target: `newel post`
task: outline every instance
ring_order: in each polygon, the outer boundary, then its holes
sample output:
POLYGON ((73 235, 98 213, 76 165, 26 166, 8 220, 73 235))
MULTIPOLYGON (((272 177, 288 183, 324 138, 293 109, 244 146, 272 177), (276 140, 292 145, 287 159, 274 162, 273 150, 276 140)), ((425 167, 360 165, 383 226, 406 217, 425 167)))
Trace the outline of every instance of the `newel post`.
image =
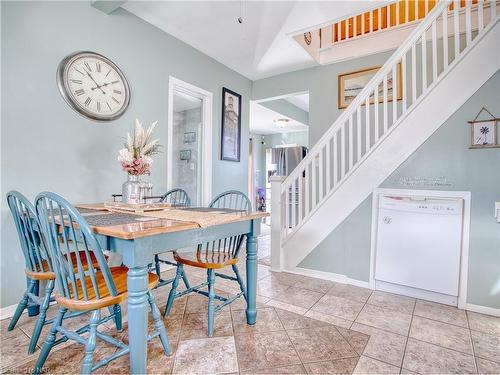
POLYGON ((283 209, 281 189, 282 182, 284 181, 285 177, 279 176, 270 176, 271 188, 271 270, 276 271, 282 271, 283 263, 283 258, 281 242, 282 232, 282 217, 283 209))

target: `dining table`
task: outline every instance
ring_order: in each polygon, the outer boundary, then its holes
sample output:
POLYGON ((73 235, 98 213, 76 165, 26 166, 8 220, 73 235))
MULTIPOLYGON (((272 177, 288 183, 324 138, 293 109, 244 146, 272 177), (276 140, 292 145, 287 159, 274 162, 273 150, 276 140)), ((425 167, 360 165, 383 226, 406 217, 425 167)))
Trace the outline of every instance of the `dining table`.
POLYGON ((175 211, 183 215, 170 215, 166 209, 161 214, 111 211, 101 203, 95 204, 79 204, 75 205, 90 226, 103 249, 120 254, 123 259, 123 264, 128 267, 127 279, 128 293, 127 304, 130 373, 143 374, 147 373, 148 303, 148 272, 155 255, 173 251, 179 249, 193 247, 193 252, 197 245, 227 237, 246 234, 246 279, 247 297, 246 320, 249 325, 255 324, 257 316, 256 305, 258 237, 260 233, 261 219, 270 214, 263 212, 234 212, 230 210, 203 208, 185 208, 175 211), (208 218, 208 220, 195 220, 198 218, 208 218))

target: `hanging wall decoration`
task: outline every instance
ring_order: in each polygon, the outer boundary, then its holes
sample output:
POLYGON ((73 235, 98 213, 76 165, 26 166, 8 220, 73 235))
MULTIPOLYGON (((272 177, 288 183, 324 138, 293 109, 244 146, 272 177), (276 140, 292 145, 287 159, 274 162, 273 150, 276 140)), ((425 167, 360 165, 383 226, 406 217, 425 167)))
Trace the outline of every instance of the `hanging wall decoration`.
POLYGON ((223 92, 222 108, 221 155, 222 160, 234 161, 239 162, 240 158, 241 130, 241 95, 238 94, 224 87, 223 92))
POLYGON ((471 127, 471 149, 484 148, 493 148, 500 147, 500 145, 498 142, 498 122, 500 119, 496 117, 484 107, 483 107, 476 116, 474 120, 468 122, 471 127), (486 112, 491 118, 482 120, 478 120, 478 119, 482 112, 486 112))

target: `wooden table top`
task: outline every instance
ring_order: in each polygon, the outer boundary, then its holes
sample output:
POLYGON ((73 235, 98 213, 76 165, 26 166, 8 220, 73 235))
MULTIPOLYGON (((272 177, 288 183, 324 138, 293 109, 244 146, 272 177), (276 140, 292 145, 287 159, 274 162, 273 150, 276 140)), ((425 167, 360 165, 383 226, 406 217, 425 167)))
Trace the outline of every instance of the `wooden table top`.
MULTIPOLYGON (((142 216, 138 213, 134 214, 105 211, 100 204, 79 204, 74 206, 83 211, 82 215, 88 222, 94 232, 98 234, 124 239, 132 239, 161 234, 201 228, 196 222, 181 221, 166 219, 162 219, 142 216), (113 214, 121 222, 115 225, 101 224, 99 218, 104 219, 103 215, 110 219, 113 214), (128 215, 131 219, 126 219, 128 215)), ((251 212, 249 213, 243 213, 226 224, 263 218, 269 216, 269 213, 263 212, 251 212)), ((214 209, 214 211, 221 211, 221 209, 214 209)), ((209 211, 210 209, 203 208, 201 209, 209 211)), ((193 208, 193 210, 201 210, 198 208, 193 208)))

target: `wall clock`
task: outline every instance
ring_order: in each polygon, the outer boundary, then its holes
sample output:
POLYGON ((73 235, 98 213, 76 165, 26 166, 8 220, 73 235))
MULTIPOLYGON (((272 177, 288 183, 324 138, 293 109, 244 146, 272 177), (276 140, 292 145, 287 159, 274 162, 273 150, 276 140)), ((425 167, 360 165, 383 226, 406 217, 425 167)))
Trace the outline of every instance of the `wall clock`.
POLYGON ((60 93, 68 104, 81 115, 97 121, 110 121, 119 118, 127 109, 130 99, 130 92, 128 83, 122 71, 111 61, 98 53, 84 51, 71 54, 64 58, 59 65, 57 72, 57 82, 60 93))

